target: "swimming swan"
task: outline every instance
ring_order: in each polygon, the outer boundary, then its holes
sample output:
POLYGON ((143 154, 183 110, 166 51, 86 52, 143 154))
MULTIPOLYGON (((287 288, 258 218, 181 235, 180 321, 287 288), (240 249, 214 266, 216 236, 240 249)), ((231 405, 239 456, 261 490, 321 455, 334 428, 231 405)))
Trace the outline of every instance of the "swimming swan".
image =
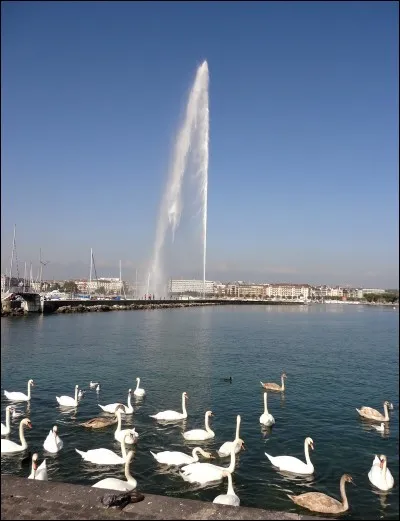
POLYGON ((138 376, 136 379, 137 384, 136 389, 135 389, 133 394, 138 397, 142 397, 145 395, 145 391, 144 389, 139 387, 140 383, 140 379, 138 376))
POLYGON ((290 456, 281 456, 273 457, 266 453, 265 454, 272 464, 280 470, 294 473, 298 474, 309 475, 314 472, 314 467, 310 460, 309 451, 309 446, 314 451, 314 446, 313 441, 310 437, 306 437, 304 444, 304 447, 306 463, 297 458, 290 456))
POLYGON ((348 482, 353 483, 352 476, 345 474, 341 477, 340 484, 340 491, 342 500, 341 502, 323 493, 315 492, 310 492, 295 496, 293 495, 287 495, 291 500, 298 505, 311 511, 329 514, 327 513, 337 514, 348 511, 349 506, 345 489, 345 483, 348 482))
POLYGON ((5 419, 6 424, 1 423, 1 436, 4 436, 9 434, 11 430, 10 420, 10 416, 11 414, 15 409, 10 405, 8 406, 7 406, 5 411, 6 413, 6 421, 5 419))
POLYGON ((85 451, 81 451, 77 449, 74 450, 81 455, 84 460, 95 464, 104 465, 112 465, 123 464, 126 462, 127 456, 125 442, 124 437, 121 442, 121 449, 122 457, 117 455, 116 453, 108 449, 102 448, 85 451))
POLYGON ((117 428, 114 434, 114 438, 118 441, 119 441, 120 443, 123 438, 125 439, 125 443, 129 444, 134 443, 139 436, 135 429, 136 428, 130 429, 121 429, 122 423, 121 413, 121 409, 116 408, 118 409, 115 412, 116 417, 117 415, 118 423, 117 428))
POLYGON ((264 383, 260 381, 261 384, 263 388, 271 391, 280 392, 284 392, 285 388, 285 380, 287 377, 285 372, 281 376, 281 387, 279 384, 273 383, 264 383))
POLYGON ((137 482, 130 473, 129 466, 133 456, 133 451, 130 451, 127 455, 125 463, 125 473, 126 481, 120 479, 114 478, 106 478, 99 481, 91 486, 95 488, 109 489, 123 491, 127 491, 134 490, 137 486, 137 482))
POLYGON ((384 455, 380 455, 379 457, 375 456, 372 466, 368 474, 368 478, 373 485, 379 489, 385 491, 390 490, 394 485, 394 479, 390 471, 387 467, 387 457, 384 455))
POLYGON ((211 429, 209 426, 209 418, 213 415, 212 411, 207 411, 205 414, 205 429, 196 429, 184 432, 183 437, 187 440, 193 440, 193 441, 210 439, 215 437, 215 433, 211 429))
POLYGON ((188 397, 187 393, 183 391, 182 396, 182 413, 177 412, 172 410, 168 410, 160 412, 154 415, 150 415, 151 418, 154 418, 158 420, 165 420, 170 421, 181 420, 187 418, 186 404, 185 401, 188 397))
POLYGON ((32 428, 32 424, 28 418, 24 418, 26 419, 21 420, 19 428, 19 434, 21 445, 9 440, 1 439, 1 453, 10 453, 21 452, 25 450, 28 446, 24 436, 24 427, 32 428))
POLYGON ((193 483, 207 484, 207 483, 221 480, 228 472, 231 473, 234 471, 236 462, 235 453, 235 449, 233 446, 231 452, 231 459, 229 467, 222 467, 208 463, 192 463, 181 468, 180 476, 186 481, 193 483))
POLYGON ((192 452, 192 456, 186 454, 182 452, 176 451, 165 451, 157 453, 150 452, 155 459, 156 459, 158 463, 170 465, 174 465, 178 466, 198 462, 199 460, 197 453, 199 453, 204 457, 209 459, 213 458, 212 457, 211 453, 205 451, 199 447, 195 447, 192 452))
POLYGON ((78 404, 78 392, 79 386, 75 384, 75 398, 70 397, 64 395, 60 397, 56 396, 56 399, 59 405, 66 407, 76 407, 78 404))
POLYGON ((21 392, 9 392, 5 390, 4 389, 4 394, 8 400, 15 401, 30 401, 31 397, 31 386, 35 385, 33 380, 31 378, 28 382, 27 387, 27 395, 21 392))
POLYGON ((228 486, 227 493, 219 495, 213 500, 213 503, 220 504, 235 506, 240 506, 240 501, 239 497, 235 493, 233 487, 232 478, 232 474, 228 472, 223 476, 228 478, 228 486))
POLYGON ((107 412, 113 414, 115 413, 117 407, 120 406, 123 413, 125 414, 129 414, 133 413, 133 408, 131 404, 131 389, 129 389, 128 392, 127 405, 125 405, 121 403, 114 403, 103 406, 99 404, 98 404, 101 409, 105 412, 107 412))
POLYGON ((63 442, 58 435, 58 428, 56 424, 49 432, 43 444, 44 449, 48 452, 51 453, 56 453, 61 450, 63 446, 63 442))
POLYGON ((388 408, 390 404, 387 400, 383 404, 384 411, 384 415, 377 410, 372 408, 363 406, 361 409, 356 409, 360 416, 363 418, 370 420, 382 422, 389 422, 390 418, 389 415, 388 408))
POLYGON ((39 467, 37 465, 38 458, 38 454, 36 452, 32 457, 32 464, 31 473, 28 477, 28 479, 41 480, 48 480, 48 477, 46 464, 46 460, 45 458, 39 467))
POLYGON ((260 420, 260 424, 267 426, 271 426, 275 424, 275 420, 273 416, 268 412, 267 403, 267 392, 264 392, 264 412, 260 417, 259 422, 260 420))
POLYGON ((239 437, 239 433, 241 420, 241 416, 237 415, 236 431, 235 440, 223 443, 217 452, 220 457, 226 457, 230 456, 232 446, 235 446, 235 454, 239 453, 242 447, 244 450, 244 441, 239 437))

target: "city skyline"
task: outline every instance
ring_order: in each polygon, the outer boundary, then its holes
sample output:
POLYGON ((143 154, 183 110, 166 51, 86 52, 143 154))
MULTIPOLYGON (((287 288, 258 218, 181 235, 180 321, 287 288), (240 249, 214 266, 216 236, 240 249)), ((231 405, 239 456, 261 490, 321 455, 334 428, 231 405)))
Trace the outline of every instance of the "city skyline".
MULTIPOLYGON (((210 70, 210 156, 207 279, 308 282, 367 287, 398 288, 398 4, 389 2, 329 3, 213 3, 207 4, 149 3, 2 3, 2 239, 1 272, 9 271, 14 222, 17 226, 17 248, 20 275, 31 261, 37 270, 40 247, 46 262, 43 278, 81 278, 89 274, 90 250, 93 246, 99 276, 118 276, 121 258, 123 277, 134 281, 136 268, 142 275, 150 258, 160 200, 165 184, 172 144, 185 98, 197 65, 207 58, 210 70)), ((178 239, 182 260, 170 277, 201 278, 201 259, 192 258, 178 239)))

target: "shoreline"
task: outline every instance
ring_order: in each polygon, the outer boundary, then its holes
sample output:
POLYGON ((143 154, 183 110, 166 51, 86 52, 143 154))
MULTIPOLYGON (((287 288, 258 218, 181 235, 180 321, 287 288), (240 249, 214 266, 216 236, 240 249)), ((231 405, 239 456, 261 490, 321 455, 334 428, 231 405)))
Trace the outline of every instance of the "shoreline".
POLYGON ((306 515, 289 512, 283 512, 243 506, 237 507, 219 505, 209 502, 143 493, 144 499, 135 503, 130 503, 122 509, 104 507, 101 502, 101 498, 106 494, 119 494, 119 491, 94 488, 87 485, 76 485, 68 483, 52 481, 37 481, 10 475, 1 474, 1 519, 14 520, 43 520, 58 519, 75 520, 104 519, 127 520, 131 519, 146 520, 178 520, 182 519, 205 520, 223 520, 227 519, 238 520, 311 520, 328 519, 312 515, 306 515))

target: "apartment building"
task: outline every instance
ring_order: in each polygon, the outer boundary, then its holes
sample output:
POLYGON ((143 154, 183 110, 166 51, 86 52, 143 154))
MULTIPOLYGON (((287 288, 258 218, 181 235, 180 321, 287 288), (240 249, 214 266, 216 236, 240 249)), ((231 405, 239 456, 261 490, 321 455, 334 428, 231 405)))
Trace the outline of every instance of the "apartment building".
POLYGON ((204 285, 203 280, 189 279, 184 280, 178 279, 170 279, 168 287, 170 294, 175 295, 179 295, 188 294, 192 293, 202 295, 204 291, 206 295, 210 295, 214 294, 215 281, 205 281, 204 285))

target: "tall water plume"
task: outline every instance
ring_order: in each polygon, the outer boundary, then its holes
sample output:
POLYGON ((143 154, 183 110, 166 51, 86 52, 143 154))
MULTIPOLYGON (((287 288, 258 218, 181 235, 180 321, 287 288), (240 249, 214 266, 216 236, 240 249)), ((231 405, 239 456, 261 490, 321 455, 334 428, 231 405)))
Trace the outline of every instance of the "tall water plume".
POLYGON ((205 288, 207 240, 207 204, 208 182, 209 144, 209 96, 208 92, 209 78, 208 65, 205 60, 197 70, 194 82, 188 98, 184 120, 176 138, 173 155, 166 188, 163 195, 157 225, 152 259, 148 281, 148 292, 161 296, 166 294, 166 275, 163 270, 163 252, 166 236, 170 229, 173 242, 179 225, 183 207, 182 194, 182 186, 189 165, 194 167, 194 171, 198 194, 200 199, 202 221, 203 271, 203 286, 205 288))

